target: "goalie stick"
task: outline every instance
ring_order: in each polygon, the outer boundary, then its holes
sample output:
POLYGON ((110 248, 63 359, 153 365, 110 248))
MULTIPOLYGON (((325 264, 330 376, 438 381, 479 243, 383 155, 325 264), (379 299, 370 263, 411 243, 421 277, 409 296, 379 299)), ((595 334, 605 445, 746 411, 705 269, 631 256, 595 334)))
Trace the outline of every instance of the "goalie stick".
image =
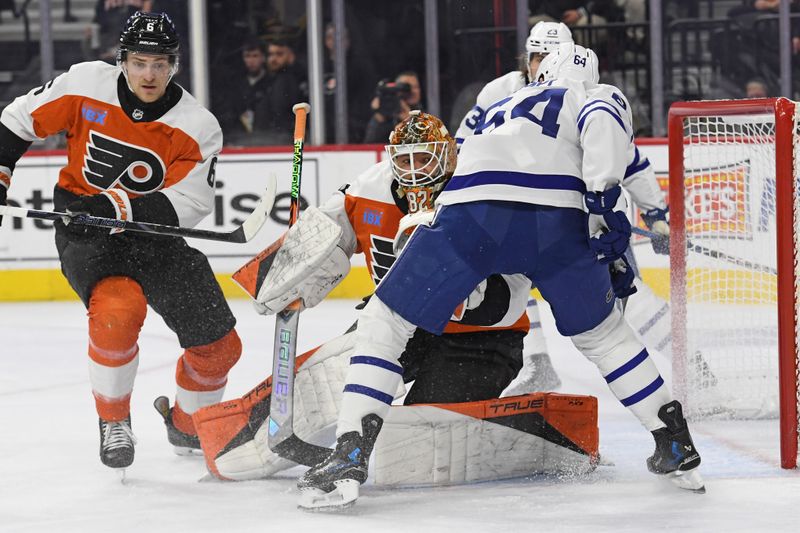
MULTIPOLYGON (((293 425, 295 368, 297 333, 301 304, 301 300, 296 300, 276 315, 273 358, 272 393, 268 423, 268 445, 271 450, 282 457, 307 466, 314 466, 324 460, 331 453, 330 449, 305 442, 295 435, 293 425)), ((310 108, 309 103, 299 103, 292 107, 295 116, 290 215, 289 224, 290 228, 298 220, 300 208, 299 198, 302 170, 304 140, 307 118, 310 108)))
MULTIPOLYGON (((766 272, 777 276, 777 269, 766 265, 749 261, 726 253, 721 251, 715 250, 699 244, 693 243, 687 239, 686 241, 687 249, 698 254, 723 261, 746 268, 766 272)), ((651 238, 669 238, 668 236, 662 235, 634 226, 632 229, 632 233, 651 238)))
POLYGON ((26 218, 57 221, 61 220, 66 224, 74 223, 84 225, 112 228, 143 233, 164 235, 236 243, 244 243, 250 241, 260 229, 268 217, 274 203, 276 192, 276 180, 274 175, 269 175, 267 183, 267 187, 253 210, 239 227, 229 232, 222 232, 194 228, 190 228, 145 222, 121 220, 81 214, 72 215, 64 212, 55 212, 0 205, 0 216, 5 215, 20 218, 26 218))

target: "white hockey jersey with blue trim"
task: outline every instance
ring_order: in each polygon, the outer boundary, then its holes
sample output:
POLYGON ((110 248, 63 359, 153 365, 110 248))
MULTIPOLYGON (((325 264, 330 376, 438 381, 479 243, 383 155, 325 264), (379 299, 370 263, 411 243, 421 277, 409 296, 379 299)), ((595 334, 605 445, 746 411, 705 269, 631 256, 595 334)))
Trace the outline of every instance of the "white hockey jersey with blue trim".
POLYGON ((564 79, 529 85, 490 106, 474 135, 466 139, 462 146, 455 174, 436 202, 445 205, 483 200, 499 200, 584 209, 583 195, 587 190, 603 191, 621 182, 635 157, 629 105, 619 89, 609 85, 597 85, 564 79))
POLYGON ((524 87, 527 83, 527 79, 523 73, 517 70, 506 74, 493 80, 485 85, 479 93, 476 99, 476 103, 463 118, 455 135, 456 142, 460 146, 466 138, 473 135, 477 126, 481 123, 487 109, 494 103, 524 87))

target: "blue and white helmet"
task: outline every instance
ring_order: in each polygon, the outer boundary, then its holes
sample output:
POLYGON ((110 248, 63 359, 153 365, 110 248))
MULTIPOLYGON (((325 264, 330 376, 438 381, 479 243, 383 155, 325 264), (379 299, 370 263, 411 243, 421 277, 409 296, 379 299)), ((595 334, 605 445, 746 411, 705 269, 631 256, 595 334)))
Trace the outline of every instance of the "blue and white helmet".
POLYGON ((547 81, 559 78, 565 78, 580 81, 587 81, 596 85, 599 81, 598 59, 593 50, 571 43, 564 43, 542 60, 535 75, 535 81, 547 81))
POLYGON ((531 58, 531 55, 536 53, 543 54, 548 54, 556 50, 561 43, 573 43, 572 33, 564 23, 548 22, 542 21, 533 26, 526 41, 525 46, 529 62, 531 58))

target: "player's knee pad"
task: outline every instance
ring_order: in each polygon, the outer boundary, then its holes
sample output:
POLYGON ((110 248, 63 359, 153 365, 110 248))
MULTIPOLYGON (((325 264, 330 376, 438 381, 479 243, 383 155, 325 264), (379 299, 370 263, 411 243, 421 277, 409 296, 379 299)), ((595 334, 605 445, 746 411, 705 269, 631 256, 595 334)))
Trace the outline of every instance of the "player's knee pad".
POLYGON ((616 368, 622 359, 628 358, 640 352, 644 347, 626 322, 619 307, 614 305, 610 314, 599 324, 590 330, 571 337, 573 344, 605 374, 616 368))
POLYGON ((137 342, 147 311, 147 302, 140 285, 134 280, 128 277, 119 276, 106 278, 97 283, 93 289, 88 308, 90 346, 89 350, 91 358, 98 363, 110 366, 119 366, 132 360, 138 351, 137 342))
POLYGON ((187 390, 196 391, 209 391, 216 390, 225 385, 228 372, 238 360, 242 351, 242 344, 237 332, 233 329, 220 339, 209 344, 187 348, 178 363, 176 374, 176 379, 179 386, 187 390))

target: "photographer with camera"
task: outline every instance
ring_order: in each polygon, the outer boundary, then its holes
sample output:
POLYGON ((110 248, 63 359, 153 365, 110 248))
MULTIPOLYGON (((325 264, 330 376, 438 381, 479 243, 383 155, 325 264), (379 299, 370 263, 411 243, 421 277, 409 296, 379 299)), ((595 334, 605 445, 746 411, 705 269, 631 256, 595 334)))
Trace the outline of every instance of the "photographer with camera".
POLYGON ((372 116, 367 126, 364 141, 366 143, 384 143, 396 124, 407 118, 412 110, 421 109, 421 90, 418 75, 412 71, 403 71, 393 81, 381 80, 376 87, 376 93, 371 103, 372 116))

